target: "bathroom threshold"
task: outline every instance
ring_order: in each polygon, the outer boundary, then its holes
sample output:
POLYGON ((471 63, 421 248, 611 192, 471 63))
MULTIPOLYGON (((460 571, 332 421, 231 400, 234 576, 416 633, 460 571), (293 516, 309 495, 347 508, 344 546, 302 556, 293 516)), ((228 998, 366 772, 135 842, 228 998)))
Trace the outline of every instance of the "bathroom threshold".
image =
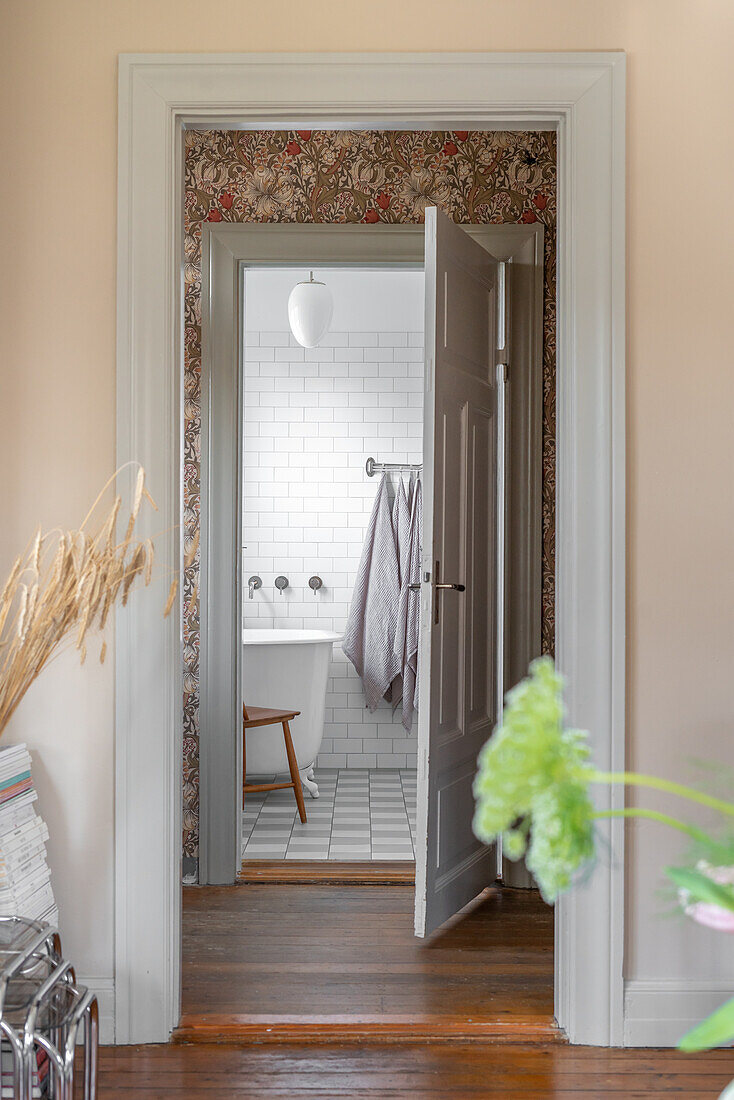
POLYGON ((400 885, 413 886, 415 882, 415 861, 394 861, 276 860, 243 861, 237 882, 242 885, 265 883, 288 885, 306 884, 343 885, 400 885))

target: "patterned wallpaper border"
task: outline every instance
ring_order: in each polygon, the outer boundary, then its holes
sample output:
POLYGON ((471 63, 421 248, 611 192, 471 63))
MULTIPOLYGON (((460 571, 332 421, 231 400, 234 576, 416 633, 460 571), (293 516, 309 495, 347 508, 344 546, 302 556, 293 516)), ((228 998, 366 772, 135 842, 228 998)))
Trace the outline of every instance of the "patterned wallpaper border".
MULTIPOLYGON (((188 131, 185 136, 184 226, 185 230, 184 499, 184 540, 186 551, 192 546, 200 521, 201 230, 203 222, 307 222, 422 223, 426 205, 437 205, 457 223, 543 223, 545 227, 543 384, 544 390, 543 485, 542 651, 554 652, 555 501, 556 225, 556 134, 551 131, 298 131, 188 131)), ((197 554, 184 576, 184 683, 183 854, 189 861, 198 858, 199 790, 199 562, 197 554)))

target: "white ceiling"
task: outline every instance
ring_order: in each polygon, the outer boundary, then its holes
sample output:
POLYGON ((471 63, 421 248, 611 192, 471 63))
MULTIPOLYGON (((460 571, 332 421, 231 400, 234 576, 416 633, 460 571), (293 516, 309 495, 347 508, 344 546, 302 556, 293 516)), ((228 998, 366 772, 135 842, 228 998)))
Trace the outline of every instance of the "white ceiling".
MULTIPOLYGON (((334 311, 330 330, 334 332, 376 332, 421 331, 423 327, 424 298, 424 274, 422 270, 367 270, 314 267, 314 278, 327 283, 334 297, 334 311)), ((249 331, 282 331, 288 329, 287 302, 292 287, 299 281, 309 279, 309 269, 251 268, 245 274, 245 328, 249 331)))

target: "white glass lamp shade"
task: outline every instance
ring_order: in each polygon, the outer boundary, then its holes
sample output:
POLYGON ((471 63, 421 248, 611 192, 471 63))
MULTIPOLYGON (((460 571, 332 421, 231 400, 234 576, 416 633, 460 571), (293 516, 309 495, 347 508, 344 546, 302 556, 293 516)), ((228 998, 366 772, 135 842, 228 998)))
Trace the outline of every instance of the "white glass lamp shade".
POLYGON ((307 348, 312 348, 318 345, 328 331, 332 316, 333 308, 332 294, 326 284, 314 280, 312 272, 310 281, 299 282, 292 290, 288 302, 288 314, 290 327, 293 335, 300 345, 307 348))

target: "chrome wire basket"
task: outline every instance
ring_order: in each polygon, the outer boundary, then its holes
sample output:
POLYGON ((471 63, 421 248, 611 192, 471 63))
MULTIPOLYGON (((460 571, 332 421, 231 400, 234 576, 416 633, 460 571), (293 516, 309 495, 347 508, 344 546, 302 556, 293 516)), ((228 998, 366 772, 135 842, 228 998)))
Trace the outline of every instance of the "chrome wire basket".
POLYGON ((56 928, 43 922, 14 917, 0 917, 0 1016, 2 1097, 12 1082, 14 1100, 31 1100, 35 1097, 47 1097, 51 1100, 73 1100, 75 1068, 83 1065, 83 1100, 96 1100, 98 1037, 98 1009, 96 996, 77 982, 72 965, 63 959, 60 936, 56 928), (83 1055, 76 1047, 83 1038, 83 1055))

